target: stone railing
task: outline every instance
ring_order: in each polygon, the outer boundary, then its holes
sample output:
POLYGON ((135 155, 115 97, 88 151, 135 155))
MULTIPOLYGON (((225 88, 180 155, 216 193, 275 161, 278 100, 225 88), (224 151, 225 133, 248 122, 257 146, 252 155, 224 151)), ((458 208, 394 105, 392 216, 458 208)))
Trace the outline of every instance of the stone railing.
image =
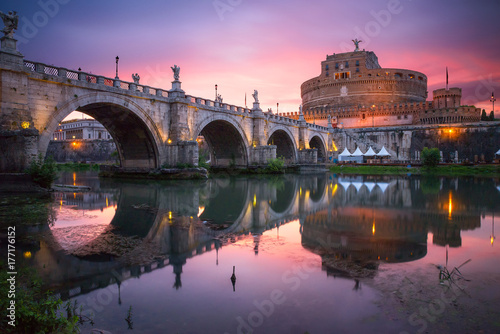
POLYGON ((306 124, 309 129, 313 129, 317 130, 326 131, 326 132, 328 131, 328 127, 326 127, 314 124, 308 123, 306 123, 306 124))
POLYGON ((80 71, 71 70, 66 68, 50 66, 42 63, 24 60, 24 64, 30 71, 46 75, 58 77, 73 80, 86 82, 92 84, 118 88, 119 89, 142 93, 159 97, 168 97, 168 91, 159 88, 155 88, 148 86, 106 77, 80 71))

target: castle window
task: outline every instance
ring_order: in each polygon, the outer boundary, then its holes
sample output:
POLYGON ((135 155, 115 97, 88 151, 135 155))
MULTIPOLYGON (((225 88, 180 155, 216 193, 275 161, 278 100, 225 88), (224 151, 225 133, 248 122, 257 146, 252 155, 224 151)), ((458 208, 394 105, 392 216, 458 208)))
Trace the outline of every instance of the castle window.
POLYGON ((335 63, 335 69, 338 69, 339 68, 339 64, 337 63, 335 63))
POLYGON ((359 66, 359 60, 356 60, 356 66, 359 66))
POLYGON ((402 77, 402 73, 396 73, 393 75, 397 78, 401 78, 402 77))
POLYGON ((365 117, 365 114, 362 114, 362 118, 364 121, 365 117))
POLYGON ((326 77, 328 77, 329 76, 329 72, 327 71, 326 73, 326 77))
POLYGON ((347 60, 345 63, 345 68, 349 68, 349 64, 347 60))
POLYGON ((329 66, 328 63, 325 67, 325 70, 328 71, 329 70, 329 66))
POLYGON ((360 71, 359 68, 356 68, 356 72, 359 72, 360 71))
POLYGON ((91 139, 91 134, 88 134, 88 138, 91 139))
POLYGON ((335 78, 336 80, 340 78, 340 73, 335 73, 335 78))
POLYGON ((404 119, 407 119, 408 117, 408 115, 406 113, 404 116, 404 119))
POLYGON ((414 79, 415 77, 415 75, 413 74, 408 74, 408 76, 410 79, 414 79))
POLYGON ((401 115, 398 115, 397 118, 399 121, 401 119, 401 115))
POLYGON ((424 77, 420 76, 419 75, 418 80, 422 81, 424 79, 422 78, 424 77))

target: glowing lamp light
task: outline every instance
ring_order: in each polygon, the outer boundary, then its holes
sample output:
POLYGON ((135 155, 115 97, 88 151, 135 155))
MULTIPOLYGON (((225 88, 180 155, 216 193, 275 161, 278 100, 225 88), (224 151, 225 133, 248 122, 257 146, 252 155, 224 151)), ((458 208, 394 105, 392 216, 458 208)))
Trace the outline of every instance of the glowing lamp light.
POLYGON ((172 220, 173 216, 171 211, 169 211, 168 214, 168 219, 171 220, 172 220))
POLYGON ((27 251, 23 253, 24 258, 26 259, 30 259, 32 256, 31 252, 29 251, 27 251))
POLYGON ((334 151, 338 151, 338 150, 337 146, 336 146, 334 141, 332 139, 332 145, 334 149, 334 151))
POLYGON ((30 127, 30 123, 26 121, 24 123, 23 121, 21 125, 23 129, 28 129, 30 127))
POLYGON ((167 143, 170 144, 172 143, 172 140, 169 138, 168 137, 167 143))
POLYGON ((374 220, 372 227, 372 235, 375 235, 375 230, 376 232, 375 226, 375 222, 374 220))

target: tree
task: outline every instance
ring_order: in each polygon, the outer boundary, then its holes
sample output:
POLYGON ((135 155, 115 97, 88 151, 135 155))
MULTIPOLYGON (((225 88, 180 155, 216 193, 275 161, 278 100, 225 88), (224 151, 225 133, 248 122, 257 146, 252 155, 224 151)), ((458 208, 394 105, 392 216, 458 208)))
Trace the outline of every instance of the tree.
POLYGON ((485 109, 483 109, 481 115, 481 121, 487 121, 489 120, 486 113, 485 109))
POLYGON ((489 119, 490 121, 494 121, 495 119, 494 115, 494 111, 492 110, 489 115, 489 119))
POLYGON ((424 147, 421 154, 423 165, 427 167, 434 167, 439 163, 441 156, 438 148, 434 148, 430 149, 426 147, 424 147))

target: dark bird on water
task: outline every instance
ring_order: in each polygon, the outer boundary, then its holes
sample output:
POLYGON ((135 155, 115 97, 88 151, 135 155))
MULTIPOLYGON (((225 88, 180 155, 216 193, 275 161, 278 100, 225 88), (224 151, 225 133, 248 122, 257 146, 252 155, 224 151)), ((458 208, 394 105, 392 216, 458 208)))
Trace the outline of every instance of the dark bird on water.
POLYGON ((230 278, 231 281, 233 286, 233 291, 235 291, 235 284, 236 280, 235 271, 235 266, 233 266, 233 273, 231 277, 230 278))

